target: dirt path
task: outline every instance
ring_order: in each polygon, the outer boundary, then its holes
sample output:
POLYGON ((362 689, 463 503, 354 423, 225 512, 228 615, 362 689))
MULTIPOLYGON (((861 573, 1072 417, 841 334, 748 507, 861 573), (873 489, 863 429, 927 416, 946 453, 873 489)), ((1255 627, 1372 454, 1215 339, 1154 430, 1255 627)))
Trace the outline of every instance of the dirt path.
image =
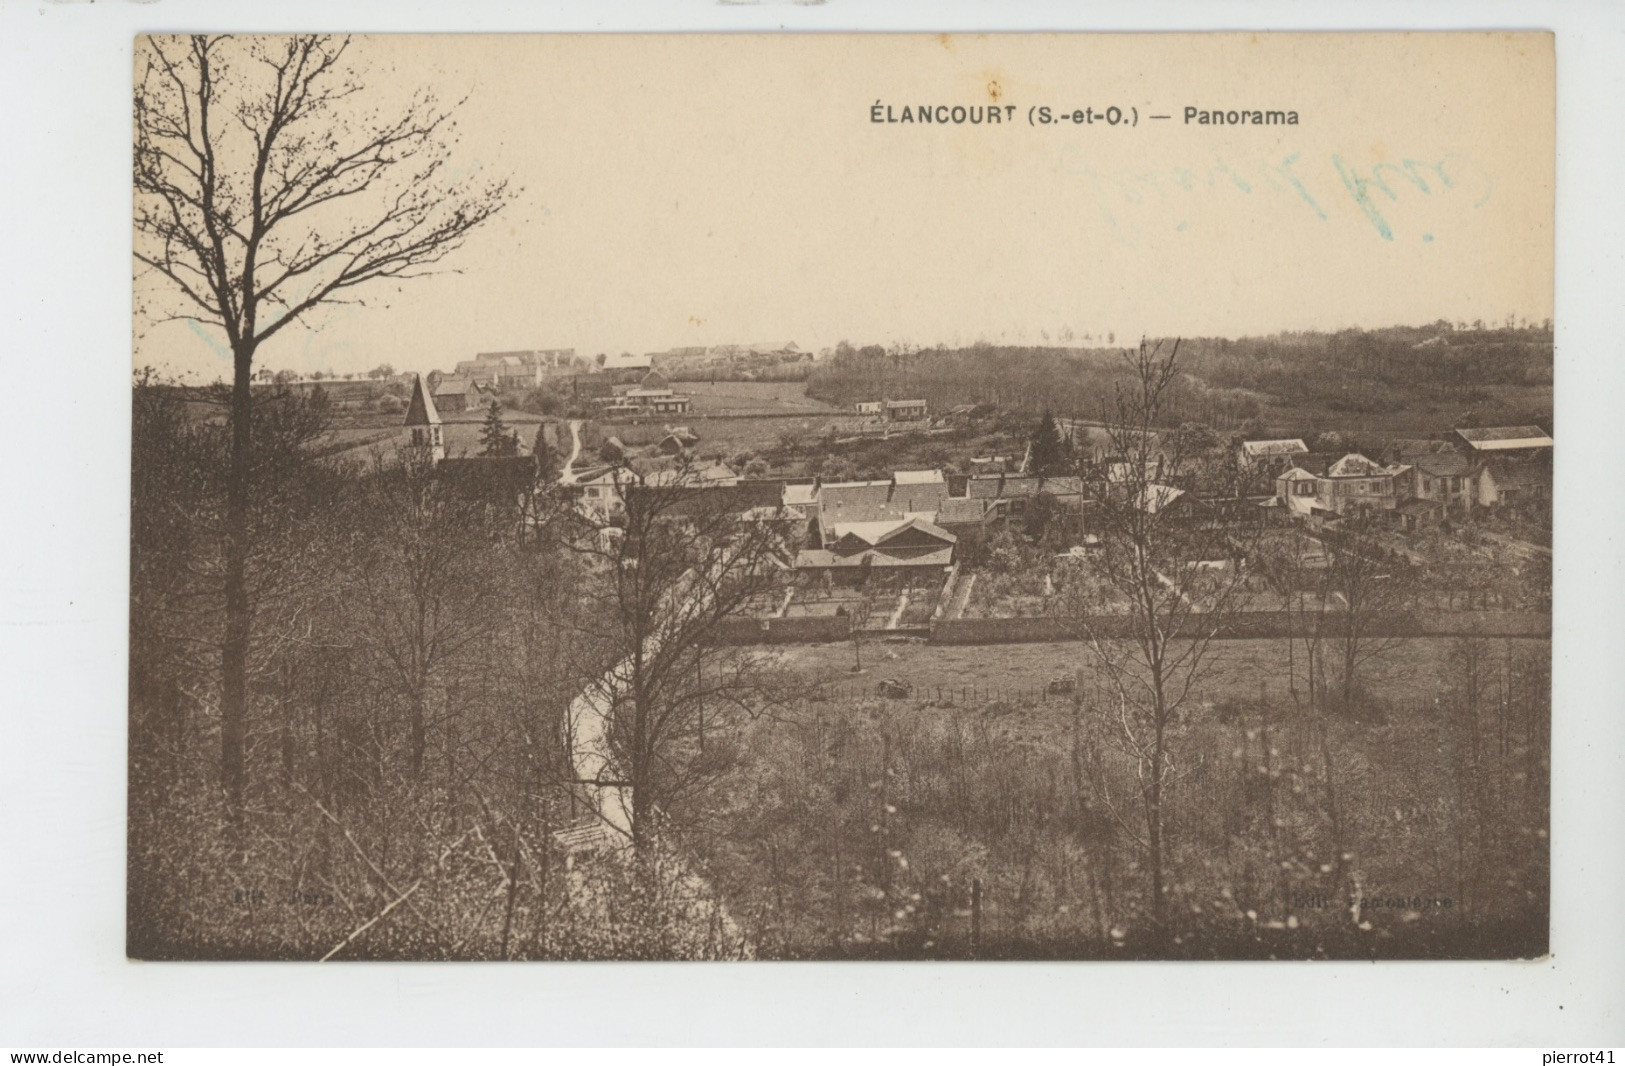
POLYGON ((570 485, 575 483, 576 476, 573 470, 574 464, 580 455, 581 449, 580 429, 582 424, 582 420, 569 420, 572 442, 572 449, 569 456, 564 465, 558 480, 560 485, 570 485))

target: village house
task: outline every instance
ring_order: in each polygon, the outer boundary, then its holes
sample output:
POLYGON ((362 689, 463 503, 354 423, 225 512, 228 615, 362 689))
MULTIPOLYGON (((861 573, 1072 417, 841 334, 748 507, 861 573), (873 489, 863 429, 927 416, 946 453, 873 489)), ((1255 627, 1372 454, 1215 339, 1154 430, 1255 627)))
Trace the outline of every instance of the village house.
POLYGON ((999 516, 1007 520, 1022 518, 1027 514, 1034 499, 1042 495, 1071 512, 1081 511, 1085 505, 1084 483, 1080 478, 1072 476, 1045 477, 999 473, 995 474, 973 474, 966 482, 966 498, 987 501, 989 507, 996 502, 1000 508, 999 516))
MULTIPOLYGON (((1474 504, 1477 491, 1477 478, 1480 471, 1469 457, 1454 450, 1444 450, 1416 457, 1411 461, 1412 479, 1411 493, 1416 499, 1440 503, 1442 515, 1465 515, 1474 504)), ((1423 513, 1420 509, 1412 508, 1415 513, 1423 513)))
POLYGON ((1349 453, 1331 464, 1324 475, 1316 475, 1295 465, 1276 477, 1276 499, 1287 513, 1296 517, 1324 519, 1379 512, 1392 512, 1413 495, 1412 468, 1404 465, 1381 465, 1358 453, 1349 453))
POLYGON ((1483 465, 1476 480, 1474 502, 1481 507, 1505 507, 1517 509, 1547 505, 1551 497, 1551 477, 1549 468, 1539 463, 1505 461, 1493 459, 1483 465))
POLYGON ((651 388, 637 387, 622 393, 619 398, 623 405, 629 405, 641 412, 660 414, 676 414, 687 413, 690 409, 692 397, 686 394, 675 393, 671 388, 651 388))
POLYGON ((957 537, 921 516, 912 516, 901 521, 889 520, 832 524, 829 528, 828 547, 803 549, 796 554, 795 565, 799 571, 828 574, 832 580, 856 583, 875 570, 891 572, 910 570, 947 571, 953 564, 957 537))
POLYGON ((653 369, 651 356, 644 354, 622 353, 604 356, 599 366, 599 373, 609 376, 611 380, 624 384, 636 383, 653 369))
POLYGON ((1521 508, 1528 506, 1545 506, 1550 500, 1552 477, 1551 462, 1555 442, 1551 436, 1537 426, 1526 425, 1508 427, 1458 428, 1453 431, 1464 451, 1476 463, 1476 483, 1472 486, 1473 502, 1477 506, 1521 508))
POLYGON ((928 410, 927 401, 923 399, 916 400, 885 400, 885 419, 893 422, 904 421, 919 421, 928 419, 928 410))
POLYGON ((956 536, 961 552, 973 550, 986 543, 999 520, 1006 517, 1008 500, 965 496, 945 499, 937 513, 934 525, 956 536))
MULTIPOLYGON (((796 556, 796 568, 855 578, 870 569, 940 569, 951 565, 959 535, 938 525, 938 518, 950 500, 947 481, 941 470, 895 471, 890 478, 855 482, 785 484, 782 489, 781 506, 785 513, 796 516, 804 526, 806 547, 796 556)), ((966 508, 956 508, 954 516, 963 525, 981 523, 985 510, 978 506, 973 517, 966 508)))
POLYGON ((1297 457, 1308 453, 1309 449, 1302 439, 1244 440, 1240 445, 1240 456, 1242 464, 1249 472, 1273 476, 1294 466, 1297 457))
POLYGON ((498 397, 494 387, 488 387, 471 378, 453 375, 441 376, 431 391, 437 406, 443 413, 454 414, 480 410, 498 397))
POLYGON ((575 483, 579 504, 585 512, 598 519, 611 517, 625 509, 625 495, 634 485, 658 488, 709 489, 737 486, 739 481, 738 475, 723 463, 707 462, 691 464, 665 458, 633 459, 625 465, 617 465, 578 479, 575 483))
POLYGON ((1276 491, 1274 502, 1291 517, 1302 519, 1328 516, 1332 514, 1319 500, 1319 477, 1307 470, 1295 466, 1278 475, 1275 480, 1276 491))
POLYGON ((883 416, 885 408, 885 401, 868 401, 856 403, 855 408, 856 414, 860 416, 879 418, 883 416))
POLYGON ((837 525, 883 521, 899 523, 915 516, 933 521, 948 493, 947 481, 940 470, 895 471, 889 479, 825 484, 816 480, 812 486, 785 486, 784 505, 812 517, 811 544, 823 547, 837 525))

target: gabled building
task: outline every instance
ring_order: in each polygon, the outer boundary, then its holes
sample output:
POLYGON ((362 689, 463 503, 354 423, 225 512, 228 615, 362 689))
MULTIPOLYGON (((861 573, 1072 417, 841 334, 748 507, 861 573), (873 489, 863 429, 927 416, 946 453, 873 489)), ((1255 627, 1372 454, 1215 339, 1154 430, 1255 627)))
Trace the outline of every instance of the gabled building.
POLYGON ((575 484, 581 507, 599 518, 610 517, 624 509, 626 494, 636 486, 690 490, 733 487, 739 484, 738 475, 724 464, 715 462, 689 463, 662 458, 650 459, 634 459, 630 463, 611 467, 578 479, 575 484))
POLYGON ((651 356, 644 354, 622 353, 617 355, 606 355, 601 366, 602 372, 635 375, 631 380, 637 380, 647 374, 653 369, 651 356))
POLYGON ((919 421, 928 419, 928 408, 927 401, 923 399, 916 400, 885 400, 885 417, 887 421, 919 421))
POLYGON ((630 405, 642 411, 659 414, 680 414, 689 412, 692 399, 689 395, 676 393, 670 388, 652 388, 636 387, 625 392, 619 397, 623 406, 630 405))
POLYGON ((471 377, 455 375, 443 376, 435 386, 432 393, 437 406, 442 412, 453 414, 476 410, 488 401, 493 394, 482 388, 480 382, 471 377))
POLYGON ((1275 477, 1275 497, 1280 507, 1292 518, 1310 518, 1318 511, 1324 514, 1329 513, 1319 502, 1319 478, 1312 472, 1294 466, 1275 477))
POLYGON ((966 479, 966 498, 1001 504, 1000 517, 1019 518, 1025 514, 1032 500, 1040 496, 1048 497, 1061 506, 1074 511, 1082 509, 1085 503, 1083 479, 1073 476, 1044 477, 1043 476, 1000 474, 975 474, 966 479))
POLYGON ((1552 437, 1537 426, 1525 425, 1506 427, 1458 428, 1452 431, 1468 453, 1479 458, 1487 458, 1492 455, 1522 458, 1533 458, 1549 456, 1555 443, 1552 437))
POLYGON ((935 525, 955 536, 962 550, 972 548, 986 542, 998 520, 1006 515, 1008 500, 971 497, 946 498, 937 513, 935 525))
POLYGON ((1259 440, 1243 441, 1240 445, 1240 458, 1245 468, 1254 473, 1267 473, 1273 475, 1296 465, 1296 458, 1309 452, 1307 445, 1300 439, 1288 439, 1259 440))
MULTIPOLYGON (((1459 451, 1447 449, 1418 456, 1411 460, 1411 495, 1419 500, 1436 502, 1441 506, 1437 516, 1464 515, 1474 506, 1481 466, 1459 451)), ((1432 517, 1434 512, 1417 506, 1409 511, 1421 519, 1432 517)))
POLYGON ((914 516, 901 521, 891 520, 839 523, 830 527, 831 538, 827 547, 803 549, 796 555, 796 569, 805 571, 830 573, 834 578, 855 581, 871 570, 945 570, 952 566, 958 537, 922 517, 914 516))
POLYGON ((1349 453, 1330 465, 1324 474, 1316 474, 1295 466, 1276 477, 1276 498, 1287 513, 1296 517, 1317 518, 1343 517, 1355 514, 1393 511, 1404 501, 1413 497, 1412 468, 1406 465, 1381 465, 1358 453, 1349 453))
POLYGON ((882 521, 899 522, 912 517, 922 517, 932 522, 949 494, 947 484, 941 470, 895 471, 891 478, 883 480, 823 484, 815 482, 816 491, 813 495, 815 526, 813 533, 815 544, 823 544, 828 538, 830 529, 839 524, 882 521))
POLYGON ((1548 505, 1551 498, 1551 474, 1544 464, 1491 459, 1480 469, 1475 488, 1475 502, 1480 506, 1521 508, 1548 505))

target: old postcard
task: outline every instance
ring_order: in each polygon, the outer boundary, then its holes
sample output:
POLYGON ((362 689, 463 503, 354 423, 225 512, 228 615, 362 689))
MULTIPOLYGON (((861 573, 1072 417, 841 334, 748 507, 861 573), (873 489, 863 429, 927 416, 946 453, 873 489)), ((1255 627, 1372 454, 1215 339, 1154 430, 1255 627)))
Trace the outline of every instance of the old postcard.
POLYGON ((149 36, 135 41, 128 954, 143 959, 1357 959, 1538 957, 1548 951, 1555 51, 1546 33, 1387 34, 584 36, 149 36))

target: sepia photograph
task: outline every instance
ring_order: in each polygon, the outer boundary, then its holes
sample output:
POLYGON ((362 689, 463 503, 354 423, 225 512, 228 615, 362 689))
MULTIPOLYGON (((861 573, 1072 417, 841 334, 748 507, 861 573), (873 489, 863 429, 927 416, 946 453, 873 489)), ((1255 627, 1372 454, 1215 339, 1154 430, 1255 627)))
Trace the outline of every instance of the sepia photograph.
POLYGON ((136 960, 1487 960, 1547 958, 1550 948, 1556 104, 1554 37, 1546 32, 1087 34, 144 34, 133 40, 126 954, 136 960))

